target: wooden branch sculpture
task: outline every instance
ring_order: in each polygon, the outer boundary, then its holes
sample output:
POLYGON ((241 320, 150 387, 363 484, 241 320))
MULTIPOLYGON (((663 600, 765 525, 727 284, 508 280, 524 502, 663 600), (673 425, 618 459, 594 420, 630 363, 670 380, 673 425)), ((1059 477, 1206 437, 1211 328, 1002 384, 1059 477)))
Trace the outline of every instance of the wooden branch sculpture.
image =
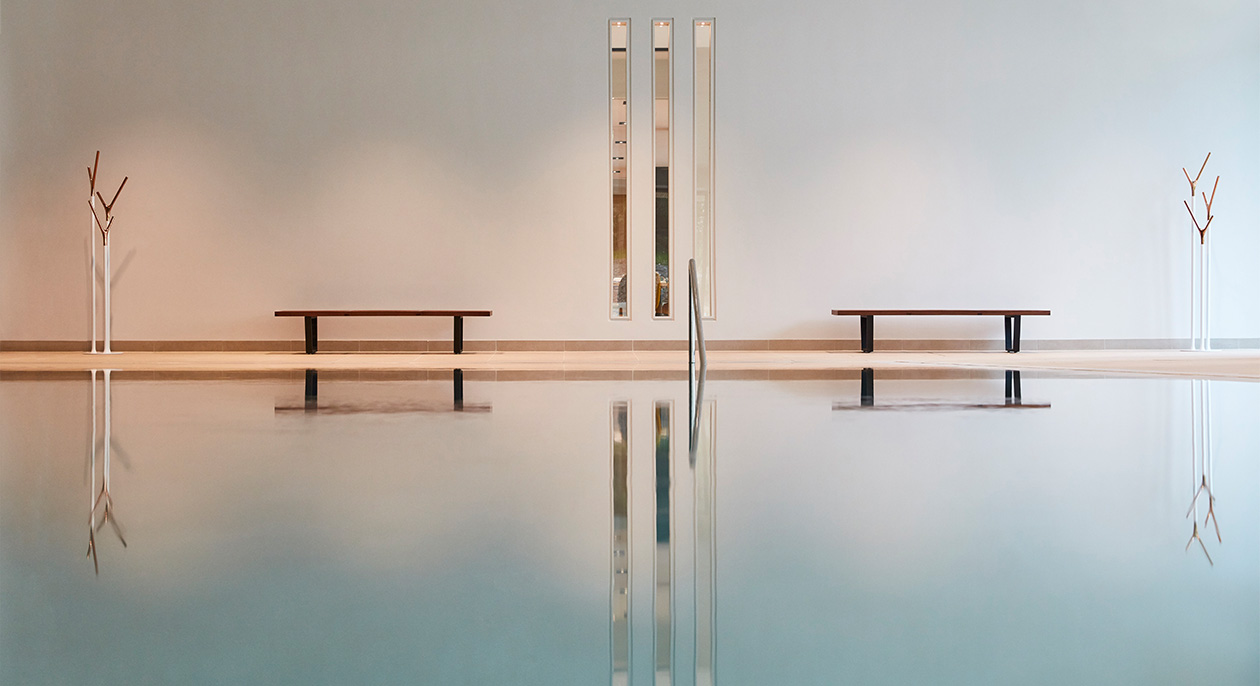
MULTIPOLYGON (((1219 180, 1217 175, 1210 200, 1205 193, 1200 194, 1205 203, 1207 219, 1204 224, 1200 225, 1192 209, 1187 202, 1183 201, 1199 234, 1201 246, 1206 243, 1206 233, 1213 217, 1211 207, 1219 180)), ((1195 198, 1198 183, 1211 155, 1209 151, 1195 179, 1191 179, 1183 166, 1183 173, 1190 186, 1190 193, 1191 199, 1195 198)))
POLYGON ((1195 196, 1197 183, 1210 157, 1211 153, 1209 152, 1205 158, 1205 160, 1199 171, 1198 175, 1196 175, 1195 179, 1191 180, 1185 168, 1183 166, 1183 173, 1190 185, 1191 190, 1190 193, 1191 197, 1195 196))
POLYGON ((104 208, 106 221, 101 223, 99 216, 96 215, 96 210, 94 205, 90 205, 93 214, 102 233, 103 243, 108 245, 108 232, 113 219, 112 213, 112 209, 118 198, 129 177, 124 177, 123 181, 110 202, 106 203, 99 192, 95 192, 95 196, 99 199, 104 208))
POLYGON ((107 222, 101 222, 99 217, 96 213, 95 206, 89 203, 90 208, 103 237, 103 244, 108 244, 108 234, 110 226, 112 223, 113 217, 107 217, 107 222))
MULTIPOLYGON (((1207 231, 1214 216, 1211 211, 1212 204, 1219 181, 1219 176, 1217 176, 1214 184, 1212 193, 1210 198, 1205 192, 1200 194, 1204 202, 1206 210, 1206 221, 1201 227, 1196 217, 1188 202, 1183 200, 1183 204, 1186 208, 1190 215, 1195 227, 1198 231, 1201 245, 1205 244, 1207 231)), ((1192 190, 1198 180, 1191 182, 1192 190)))
POLYGON ((98 150, 92 167, 88 168, 88 174, 90 185, 90 196, 95 195, 95 186, 97 174, 97 169, 99 162, 100 151, 98 150))

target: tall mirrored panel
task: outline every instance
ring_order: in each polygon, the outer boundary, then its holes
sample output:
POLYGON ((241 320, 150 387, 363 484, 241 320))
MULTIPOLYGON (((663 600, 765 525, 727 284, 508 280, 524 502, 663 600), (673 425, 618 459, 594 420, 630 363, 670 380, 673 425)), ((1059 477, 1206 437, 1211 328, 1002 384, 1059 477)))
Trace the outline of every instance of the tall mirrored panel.
POLYGON ((693 21, 694 55, 693 129, 694 145, 694 257, 697 267, 697 287, 699 291, 701 313, 704 318, 715 318, 715 259, 713 217, 713 164, 714 82, 713 77, 714 19, 697 19, 693 21))
POLYGON ((671 316, 671 280, 672 212, 670 192, 671 186, 672 132, 672 19, 654 19, 652 32, 653 52, 653 157, 655 185, 654 244, 654 317, 667 318, 671 316))
POLYGON ((611 216, 611 301, 610 316, 614 319, 629 319, 629 254, 628 237, 629 114, 628 105, 629 83, 629 19, 614 19, 609 22, 609 108, 611 216))

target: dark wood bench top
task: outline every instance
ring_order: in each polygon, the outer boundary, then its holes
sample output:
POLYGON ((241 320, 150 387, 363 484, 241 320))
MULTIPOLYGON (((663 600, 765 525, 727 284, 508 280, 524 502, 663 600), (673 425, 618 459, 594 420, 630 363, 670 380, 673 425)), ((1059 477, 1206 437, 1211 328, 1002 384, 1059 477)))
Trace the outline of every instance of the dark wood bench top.
POLYGON ((419 316, 460 317, 487 317, 492 315, 492 310, 281 310, 275 312, 275 316, 280 317, 296 316, 309 317, 350 316, 419 316))
POLYGON ((1048 316, 1052 313, 1048 310, 1009 310, 991 309, 975 310, 953 309, 833 309, 831 314, 836 315, 875 316, 873 315, 890 316, 940 315, 949 316, 1048 316))

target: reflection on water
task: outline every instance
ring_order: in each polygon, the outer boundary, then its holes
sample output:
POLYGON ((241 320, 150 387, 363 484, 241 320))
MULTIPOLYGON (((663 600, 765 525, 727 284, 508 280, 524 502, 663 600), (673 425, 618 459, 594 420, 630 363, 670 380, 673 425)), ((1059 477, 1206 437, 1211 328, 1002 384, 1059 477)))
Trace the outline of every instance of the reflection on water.
POLYGON ((695 682, 697 686, 708 686, 716 682, 716 531, 715 513, 716 415, 716 400, 705 400, 702 387, 697 396, 696 425, 692 433, 695 439, 692 455, 694 467, 695 597, 695 682))
POLYGON ((941 399, 897 398, 876 403, 875 382, 875 369, 864 367, 861 371, 860 399, 856 403, 843 401, 833 403, 832 409, 837 411, 848 410, 890 410, 895 411, 918 410, 970 410, 1047 409, 1051 407, 1049 403, 1024 403, 1022 395, 1021 371, 1017 370, 1005 370, 1005 396, 1002 402, 980 401, 960 402, 941 399))
POLYGON ((120 374, 0 380, 0 684, 315 683, 714 684, 840 683, 1255 684, 1260 676, 1260 384, 1159 379, 1094 379, 978 371, 922 374, 878 368, 866 380, 860 370, 811 381, 708 381, 693 394, 682 381, 493 381, 442 378, 361 382, 326 373, 233 381, 151 381, 120 374), (968 407, 1017 404, 1039 411, 871 412, 859 408, 922 403, 968 407), (85 566, 82 509, 85 484, 89 495, 89 549, 100 576, 85 566), (494 412, 455 412, 460 401, 494 412), (1185 453, 1193 458, 1188 490, 1185 453))
POLYGON ((1196 540, 1210 565, 1213 563, 1199 530, 1198 520, 1200 497, 1206 495, 1207 509, 1203 524, 1205 528, 1211 520, 1214 527, 1218 543, 1223 543, 1215 512, 1215 497, 1212 490, 1212 449, 1211 426, 1210 380, 1195 379, 1191 381, 1192 431, 1192 478, 1191 483, 1193 494, 1186 517, 1192 519, 1192 533, 1186 544, 1187 551, 1196 540))
POLYGON ((111 475, 112 451, 114 444, 112 433, 112 409, 111 370, 103 370, 104 413, 102 418, 97 411, 97 370, 91 370, 92 399, 92 422, 89 462, 90 481, 89 494, 89 518, 87 555, 92 559, 94 572, 99 575, 99 564, 96 541, 96 535, 107 522, 125 548, 127 543, 117 516, 113 501, 111 486, 111 475), (99 470, 101 487, 97 490, 98 476, 98 425, 103 426, 103 442, 99 447, 102 457, 99 470))
MULTIPOLYGON (((714 684, 715 555, 713 482, 714 446, 714 400, 705 400, 701 382, 691 391, 691 399, 699 411, 688 434, 693 440, 688 454, 695 489, 692 539, 695 543, 693 559, 695 600, 694 613, 694 673, 681 683, 714 684)), ((676 682, 677 656, 674 648, 678 626, 674 612, 675 580, 673 519, 674 481, 672 442, 672 402, 659 400, 652 403, 655 518, 652 564, 653 660, 652 683, 658 686, 668 686, 676 682)), ((632 565, 617 564, 632 557, 625 548, 629 535, 621 521, 629 521, 630 495, 627 485, 629 468, 618 466, 632 451, 628 440, 630 410, 628 401, 615 401, 613 405, 613 501, 614 505, 613 552, 613 600, 611 610, 613 629, 612 684, 632 683, 629 602, 632 565)))
POLYGON ((475 413, 493 411, 490 403, 464 403, 464 375, 462 369, 451 370, 452 382, 451 402, 439 401, 428 398, 392 398, 385 400, 380 398, 351 400, 343 399, 333 402, 320 403, 318 369, 306 369, 305 374, 303 404, 299 406, 286 402, 277 404, 275 408, 276 413, 300 412, 306 414, 367 414, 441 412, 464 412, 475 413))
POLYGON ((673 598, 672 594, 673 574, 673 544, 671 515, 672 497, 671 402, 657 400, 654 404, 655 462, 656 538, 654 552, 655 583, 654 598, 655 622, 654 626, 655 684, 659 686, 669 686, 672 682, 673 631, 673 598))
POLYGON ((630 506, 629 471, 630 440, 629 435, 630 411, 628 401, 614 401, 611 405, 612 431, 612 535, 611 656, 612 685, 617 686, 629 683, 631 647, 630 618, 630 506))

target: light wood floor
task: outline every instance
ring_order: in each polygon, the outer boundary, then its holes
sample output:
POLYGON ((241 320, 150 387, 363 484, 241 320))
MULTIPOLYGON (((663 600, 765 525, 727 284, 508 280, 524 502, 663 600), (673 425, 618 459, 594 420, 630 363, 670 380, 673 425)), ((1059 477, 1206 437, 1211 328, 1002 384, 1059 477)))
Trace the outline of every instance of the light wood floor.
MULTIPOLYGON (((104 355, 64 352, 0 352, 0 380, 9 372, 65 372, 101 369, 154 372, 261 372, 311 369, 403 371, 463 369, 468 370, 589 372, 595 371, 676 372, 687 370, 687 353, 679 351, 618 351, 614 352, 507 352, 450 354, 436 353, 322 353, 314 355, 286 352, 130 352, 104 355)), ((798 351, 712 351, 708 353, 710 372, 813 372, 875 368, 958 368, 1069 371, 1110 374, 1163 375, 1260 381, 1260 350, 1232 350, 1205 352, 1166 350, 1108 351, 1099 351, 949 352, 877 352, 873 353, 798 351)))

